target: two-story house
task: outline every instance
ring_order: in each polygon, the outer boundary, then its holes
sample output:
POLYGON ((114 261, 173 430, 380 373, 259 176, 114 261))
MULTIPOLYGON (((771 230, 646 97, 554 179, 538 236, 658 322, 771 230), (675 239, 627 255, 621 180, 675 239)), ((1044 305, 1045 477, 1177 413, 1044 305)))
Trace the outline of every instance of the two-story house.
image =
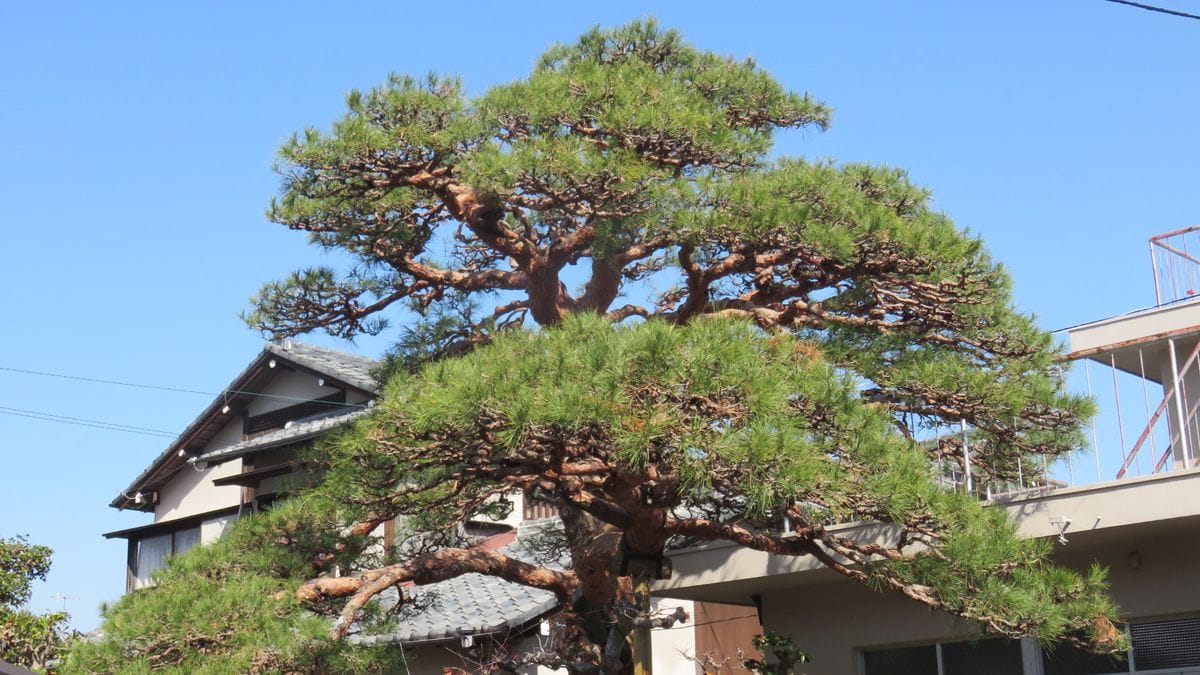
POLYGON ((379 389, 370 372, 375 362, 363 357, 293 341, 269 344, 148 467, 111 501, 111 507, 154 513, 153 523, 106 534, 108 538, 124 538, 127 542, 126 590, 133 590, 149 584, 152 573, 164 565, 167 557, 219 537, 225 526, 242 514, 261 508, 277 497, 286 480, 296 480, 296 450, 306 442, 364 413, 379 389))
MULTIPOLYGON (((153 513, 152 523, 105 534, 127 542, 126 587, 131 592, 152 584, 152 573, 164 566, 169 557, 218 538, 226 526, 239 517, 270 505, 292 486, 303 485, 307 477, 297 459, 298 450, 318 437, 367 413, 380 388, 372 374, 376 360, 291 339, 267 345, 165 450, 110 502, 114 508, 153 513)), ((357 639, 396 644, 411 658, 411 672, 441 673, 444 666, 471 669, 467 657, 458 655, 492 640, 520 650, 522 640, 537 642, 542 620, 559 608, 552 594, 490 577, 473 574, 409 591, 415 594, 430 594, 436 600, 421 612, 406 616, 391 634, 357 639)), ((691 655, 725 653, 731 658, 722 672, 733 672, 738 648, 749 650, 749 639, 760 630, 756 613, 737 606, 670 601, 669 606, 683 605, 697 619, 692 625, 653 633, 655 671, 661 675, 694 675, 699 670, 691 655)), ((553 506, 514 495, 514 510, 507 520, 478 528, 489 536, 482 544, 522 557, 522 534, 557 520, 553 506)), ((387 541, 394 535, 390 522, 377 533, 387 541)))

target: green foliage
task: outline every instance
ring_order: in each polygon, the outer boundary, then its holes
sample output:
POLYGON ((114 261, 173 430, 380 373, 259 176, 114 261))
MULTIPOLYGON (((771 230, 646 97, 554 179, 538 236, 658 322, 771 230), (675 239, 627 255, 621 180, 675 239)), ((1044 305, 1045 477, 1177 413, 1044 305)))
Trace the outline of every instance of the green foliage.
POLYGON ((849 522, 875 521, 937 533, 937 551, 864 565, 869 579, 883 589, 897 581, 918 587, 944 609, 984 621, 995 631, 1035 635, 1049 642, 1064 636, 1106 638, 1117 613, 1100 568, 1083 575, 1047 564, 1048 543, 1019 537, 1003 510, 985 507, 975 496, 947 490, 937 480, 923 445, 899 434, 888 411, 862 401, 860 381, 832 366, 807 342, 793 335, 770 335, 742 321, 712 318, 677 327, 657 320, 616 328, 599 317, 578 314, 551 330, 508 332, 465 356, 428 364, 418 372, 395 374, 373 413, 328 449, 325 494, 360 505, 362 515, 386 506, 431 530, 450 525, 508 487, 481 470, 468 482, 460 478, 474 467, 525 464, 530 472, 562 461, 555 448, 570 447, 581 456, 614 464, 614 473, 656 483, 650 505, 708 515, 770 531, 780 523, 785 504, 800 504, 810 525, 828 527, 849 522))
POLYGON ((19 536, 9 539, 0 539, 0 606, 14 608, 24 605, 30 598, 32 581, 43 580, 50 569, 52 550, 46 546, 30 545, 25 537, 19 536))
POLYGON ((40 615, 29 611, 0 608, 0 660, 36 670, 43 670, 54 659, 68 648, 76 635, 66 627, 70 616, 64 612, 50 612, 40 615))
POLYGON ((1050 374, 1057 354, 1050 337, 1011 305, 1009 276, 974 238, 930 206, 930 191, 912 183, 900 168, 769 157, 774 134, 783 129, 827 126, 831 111, 810 97, 789 91, 753 62, 701 50, 651 20, 587 32, 574 42, 551 47, 528 76, 470 98, 456 78, 394 76, 378 88, 349 95, 346 115, 327 132, 308 129, 280 150, 285 189, 270 211, 271 219, 308 233, 318 245, 349 254, 355 265, 340 277, 333 269, 304 270, 260 290, 246 319, 253 326, 276 337, 322 328, 342 338, 386 329, 385 308, 400 302, 421 316, 402 333, 397 363, 406 368, 483 344, 495 331, 525 322, 528 307, 488 310, 488 299, 505 306, 532 294, 531 278, 590 258, 594 275, 577 298, 559 290, 560 309, 603 313, 615 297, 599 300, 597 269, 617 271, 618 290, 635 299, 668 285, 642 312, 679 323, 701 313, 740 312, 799 332, 835 366, 864 380, 863 388, 900 412, 914 432, 964 418, 974 427, 996 483, 1039 466, 1028 457, 1066 453, 1081 441, 1080 423, 1093 409, 1087 400, 1065 394, 1050 374), (471 194, 520 251, 488 242, 483 225, 454 210, 449 192, 471 194), (684 271, 684 252, 708 279, 672 286, 684 271))
POLYGON ((395 672, 397 654, 385 648, 358 648, 328 640, 329 619, 319 611, 300 606, 293 591, 314 573, 313 560, 340 550, 325 563, 353 570, 358 562, 372 563, 359 555, 366 540, 345 538, 336 506, 310 495, 281 503, 268 512, 244 518, 231 525, 222 539, 170 559, 168 566, 154 575, 155 586, 131 592, 104 610, 103 637, 97 641, 77 643, 64 660, 63 672, 143 673, 152 670, 177 673, 284 672, 395 672))
POLYGON ((45 546, 29 544, 24 536, 0 540, 0 659, 30 668, 41 669, 68 646, 73 636, 67 625, 69 617, 65 612, 51 612, 40 615, 20 608, 30 599, 32 581, 44 580, 50 569, 52 550, 45 546))
POLYGON ((773 657, 773 663, 768 663, 766 659, 746 659, 742 664, 745 669, 763 675, 792 675, 796 673, 794 666, 809 662, 809 655, 798 648, 792 638, 772 631, 757 635, 752 640, 753 646, 758 650, 773 657))

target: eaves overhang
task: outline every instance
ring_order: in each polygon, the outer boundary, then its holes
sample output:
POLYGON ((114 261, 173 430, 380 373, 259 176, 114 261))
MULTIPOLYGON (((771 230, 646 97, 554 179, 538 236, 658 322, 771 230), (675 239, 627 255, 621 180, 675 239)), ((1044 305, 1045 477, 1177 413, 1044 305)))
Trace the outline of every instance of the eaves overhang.
POLYGON ((354 360, 353 367, 338 367, 329 355, 335 351, 289 340, 278 343, 269 343, 193 421, 122 491, 109 503, 112 508, 152 511, 154 506, 151 499, 136 500, 136 494, 156 491, 189 463, 229 420, 226 410, 232 411, 246 408, 259 389, 276 376, 281 361, 291 368, 323 378, 331 385, 373 398, 379 394, 379 387, 366 372, 374 360, 338 352, 339 356, 354 360))
POLYGON ((121 538, 126 539, 138 539, 197 526, 205 521, 237 514, 241 506, 233 506, 191 516, 104 533, 102 536, 107 539, 121 538))

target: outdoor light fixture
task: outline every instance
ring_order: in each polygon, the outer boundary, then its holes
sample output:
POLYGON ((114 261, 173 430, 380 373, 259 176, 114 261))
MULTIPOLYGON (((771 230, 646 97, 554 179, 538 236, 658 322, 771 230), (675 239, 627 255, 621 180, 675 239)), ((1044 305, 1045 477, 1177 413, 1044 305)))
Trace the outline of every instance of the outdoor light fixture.
POLYGON ((140 505, 145 502, 145 498, 142 492, 139 491, 135 494, 133 499, 134 503, 140 505))
POLYGON ((276 366, 276 361, 275 359, 271 359, 268 363, 269 368, 275 368, 276 366))
POLYGON ((177 451, 177 456, 182 458, 187 456, 187 451, 182 448, 177 451))
POLYGON ((222 407, 221 412, 224 414, 228 414, 230 411, 230 406, 226 404, 222 407))
POLYGON ((324 378, 318 378, 317 382, 319 387, 320 386, 325 386, 325 382, 324 378))

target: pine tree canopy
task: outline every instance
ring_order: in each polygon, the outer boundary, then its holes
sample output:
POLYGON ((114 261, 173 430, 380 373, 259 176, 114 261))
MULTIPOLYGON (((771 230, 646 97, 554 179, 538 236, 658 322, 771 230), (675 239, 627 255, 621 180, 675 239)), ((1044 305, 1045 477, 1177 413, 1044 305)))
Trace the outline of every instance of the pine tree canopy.
MULTIPOLYGON (((336 511, 342 529, 358 535, 397 517, 405 536, 391 564, 346 561, 338 578, 297 565, 281 566, 261 593, 295 592, 273 609, 279 617, 331 613, 332 639, 344 637, 385 589, 479 572, 555 592, 566 609, 552 654, 512 655, 508 664, 552 663, 576 672, 627 672, 629 634, 638 624, 627 561, 659 558, 672 547, 724 541, 784 556, 810 556, 846 577, 974 621, 991 634, 1071 641, 1104 652, 1123 647, 1102 569, 1082 574, 1052 566, 1047 542, 1020 538, 1005 513, 941 479, 961 458, 959 424, 969 425, 977 482, 1039 481, 1043 463, 1076 447, 1092 402, 1063 392, 1051 337, 1013 307, 1008 276, 978 241, 929 206, 929 194, 896 168, 772 156, 776 131, 827 126, 831 111, 809 96, 791 92, 753 62, 702 51, 651 22, 637 22, 550 48, 527 77, 471 97, 454 76, 394 77, 373 90, 348 94, 346 114, 327 131, 305 130, 282 146, 279 169, 285 181, 268 217, 356 261, 349 269, 306 269, 261 289, 245 319, 276 338, 321 329, 345 338, 385 331, 390 317, 417 316, 403 328, 385 392, 371 414, 314 454, 325 475, 310 499, 336 511), (569 567, 543 567, 473 546, 453 525, 502 508, 516 491, 558 506, 569 567), (881 523, 885 540, 861 538, 853 522, 881 523)), ((343 542, 326 553, 341 556, 356 548, 343 542)), ((269 566, 240 565, 261 578, 269 566)), ((134 612, 117 606, 109 622, 134 612)))

